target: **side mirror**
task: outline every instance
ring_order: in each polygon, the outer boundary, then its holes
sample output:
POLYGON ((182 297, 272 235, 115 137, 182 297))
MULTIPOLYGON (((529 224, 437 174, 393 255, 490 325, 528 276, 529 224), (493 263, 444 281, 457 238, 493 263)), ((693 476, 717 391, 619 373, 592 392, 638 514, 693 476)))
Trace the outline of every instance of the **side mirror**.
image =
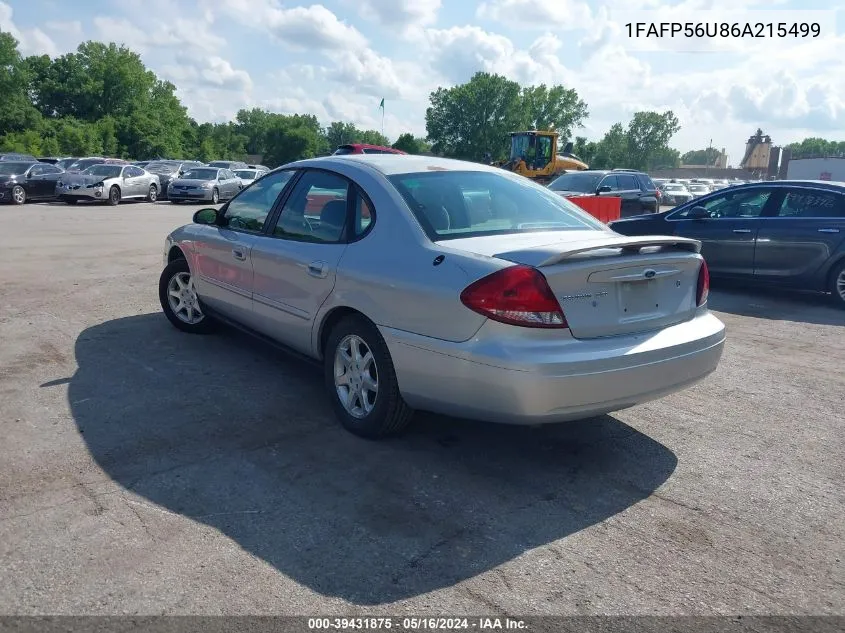
POLYGON ((696 206, 688 211, 687 216, 688 219, 698 220, 705 219, 709 219, 710 215, 706 208, 700 206, 696 206))
POLYGON ((608 185, 603 185, 599 187, 598 187, 595 194, 599 195, 611 192, 612 188, 608 185))
POLYGON ((193 222, 197 224, 208 225, 217 225, 219 218, 218 210, 213 208, 204 208, 197 211, 193 216, 193 222))

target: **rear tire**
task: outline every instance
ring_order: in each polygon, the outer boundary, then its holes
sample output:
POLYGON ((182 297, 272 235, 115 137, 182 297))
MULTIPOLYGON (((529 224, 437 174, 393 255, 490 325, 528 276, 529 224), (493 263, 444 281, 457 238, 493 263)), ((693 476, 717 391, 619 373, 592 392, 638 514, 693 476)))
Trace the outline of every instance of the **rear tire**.
POLYGON ((217 188, 214 188, 212 194, 211 204, 215 205, 219 203, 219 192, 217 188))
POLYGON ((153 203, 157 202, 158 196, 158 190, 155 185, 151 185, 148 192, 147 201, 153 203))
POLYGON ((834 303, 840 308, 845 309, 845 259, 834 266, 830 276, 829 289, 832 295, 834 303))
POLYGON ((107 204, 111 206, 115 206, 119 204, 121 199, 121 194, 120 190, 118 186, 115 185, 110 188, 109 193, 107 200, 107 204))
POLYGON ((159 282, 159 298, 164 313, 168 320, 177 328, 182 331, 193 334, 207 334, 214 330, 215 322, 203 312, 194 288, 190 269, 186 260, 180 257, 167 265, 161 275, 159 282), (194 308, 190 310, 176 309, 187 303, 194 308), (199 310, 200 318, 196 319, 196 313, 194 309, 199 310), (176 292, 180 297, 172 295, 176 292))
POLYGON ((404 401, 400 393, 393 363, 387 346, 377 328, 362 316, 354 315, 343 318, 330 332, 324 352, 324 381, 335 413, 344 428, 357 436, 368 439, 379 439, 398 434, 406 428, 412 419, 413 411, 404 401))

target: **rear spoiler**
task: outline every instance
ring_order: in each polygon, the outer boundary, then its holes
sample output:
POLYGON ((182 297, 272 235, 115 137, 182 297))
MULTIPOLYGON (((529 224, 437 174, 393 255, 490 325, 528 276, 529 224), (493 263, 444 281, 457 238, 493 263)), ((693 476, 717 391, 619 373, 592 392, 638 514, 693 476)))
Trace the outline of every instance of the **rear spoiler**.
POLYGON ((626 254, 635 254, 648 247, 661 247, 661 249, 673 249, 691 253, 701 253, 701 242, 693 239, 680 237, 643 236, 637 237, 622 237, 604 239, 591 245, 561 252, 550 257, 538 264, 539 267, 550 266, 578 255, 593 251, 609 249, 621 249, 626 254))

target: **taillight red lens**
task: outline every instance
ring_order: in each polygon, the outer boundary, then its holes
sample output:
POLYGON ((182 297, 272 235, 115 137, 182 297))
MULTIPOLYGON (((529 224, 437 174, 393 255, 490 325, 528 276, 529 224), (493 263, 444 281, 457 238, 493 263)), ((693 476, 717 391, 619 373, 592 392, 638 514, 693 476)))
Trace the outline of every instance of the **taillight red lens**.
POLYGON ((543 328, 567 328, 568 325, 563 312, 546 279, 537 269, 527 266, 517 265, 497 271, 473 283, 462 292, 460 298, 463 304, 470 309, 491 319, 504 323, 526 327, 543 328))
POLYGON ((699 271, 697 290, 697 306, 702 306, 707 301, 709 293, 710 279, 708 267, 706 261, 702 260, 702 264, 699 271))

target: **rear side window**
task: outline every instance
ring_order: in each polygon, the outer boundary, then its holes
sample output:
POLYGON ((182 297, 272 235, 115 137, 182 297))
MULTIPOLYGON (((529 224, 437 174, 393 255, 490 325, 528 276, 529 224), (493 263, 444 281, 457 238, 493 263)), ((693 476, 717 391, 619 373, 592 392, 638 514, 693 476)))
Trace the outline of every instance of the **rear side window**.
POLYGON ((778 212, 778 217, 817 218, 845 218, 845 197, 834 192, 808 189, 791 190, 785 195, 778 212))
POLYGON ((616 177, 617 179, 619 190, 624 191, 639 190, 640 188, 638 183, 634 176, 630 175, 617 175, 616 177))
POLYGON ((652 191, 657 189, 656 185, 647 174, 637 174, 636 176, 639 181, 641 188, 648 191, 652 191))

